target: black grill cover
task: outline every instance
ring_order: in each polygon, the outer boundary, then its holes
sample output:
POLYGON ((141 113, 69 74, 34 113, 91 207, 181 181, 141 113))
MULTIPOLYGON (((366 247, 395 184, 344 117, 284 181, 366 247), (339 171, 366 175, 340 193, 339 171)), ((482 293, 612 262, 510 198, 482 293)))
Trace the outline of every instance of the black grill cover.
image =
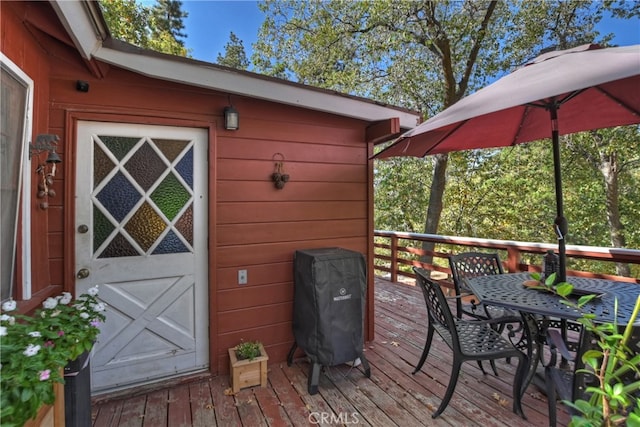
POLYGON ((297 345, 303 349, 312 362, 326 366, 332 366, 355 360, 363 354, 363 319, 366 288, 366 266, 364 256, 360 253, 340 248, 320 248, 296 251, 294 257, 294 300, 293 331, 297 345))

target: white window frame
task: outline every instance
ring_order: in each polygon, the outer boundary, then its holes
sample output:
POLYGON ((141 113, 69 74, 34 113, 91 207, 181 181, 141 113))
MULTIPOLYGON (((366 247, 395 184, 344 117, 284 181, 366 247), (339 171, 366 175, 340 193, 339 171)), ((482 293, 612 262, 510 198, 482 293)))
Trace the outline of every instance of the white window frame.
POLYGON ((15 255, 22 257, 22 300, 30 300, 32 296, 31 251, 31 190, 31 168, 29 156, 29 143, 32 133, 33 103, 34 82, 23 70, 1 52, 0 53, 0 60, 1 66, 10 72, 12 76, 21 81, 27 87, 27 101, 25 107, 23 137, 22 145, 21 192, 20 196, 22 232, 20 236, 22 240, 22 253, 15 255))

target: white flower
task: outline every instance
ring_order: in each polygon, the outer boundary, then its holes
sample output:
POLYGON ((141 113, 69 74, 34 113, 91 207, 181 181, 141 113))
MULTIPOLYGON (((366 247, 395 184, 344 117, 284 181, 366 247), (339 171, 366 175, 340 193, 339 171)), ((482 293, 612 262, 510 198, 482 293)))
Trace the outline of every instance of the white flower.
POLYGON ((38 331, 32 331, 31 333, 30 331, 28 335, 32 337, 41 337, 41 333, 38 331))
POLYGON ((58 303, 57 299, 52 297, 48 297, 43 303, 43 307, 46 309, 52 309, 56 307, 58 303))
POLYGON ((100 302, 100 303, 90 305, 94 312, 100 312, 105 311, 106 307, 104 303, 100 302))
POLYGON ((7 334, 7 328, 4 326, 0 326, 0 336, 6 336, 7 334))
POLYGON ((98 285, 96 285, 88 289, 87 293, 91 296, 95 296, 94 297, 98 294, 98 285))
POLYGON ((16 309, 17 305, 16 301, 15 301, 11 299, 7 301, 2 304, 2 309, 5 311, 12 311, 16 309))
POLYGON ((71 293, 67 292, 63 292, 63 294, 62 295, 58 297, 59 301, 60 304, 67 305, 71 302, 72 298, 72 297, 71 293))
POLYGON ((25 356, 30 357, 35 355, 39 352, 40 348, 40 346, 38 345, 29 344, 28 346, 23 353, 25 356))
POLYGON ((84 319, 88 319, 90 317, 88 313, 84 312, 81 312, 80 315, 80 317, 84 319))
POLYGON ((15 323, 15 318, 6 314, 2 314, 1 316, 0 314, 0 321, 5 321, 9 323, 10 325, 14 325, 15 323))

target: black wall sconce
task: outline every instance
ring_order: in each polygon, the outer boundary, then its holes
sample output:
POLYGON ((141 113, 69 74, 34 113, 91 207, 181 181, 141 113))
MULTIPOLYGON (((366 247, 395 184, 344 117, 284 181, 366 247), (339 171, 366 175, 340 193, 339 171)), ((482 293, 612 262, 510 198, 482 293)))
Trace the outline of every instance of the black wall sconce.
POLYGON ((224 109, 224 128, 227 130, 239 130, 239 116, 238 111, 231 106, 229 106, 224 109))
POLYGON ((56 172, 56 165, 62 161, 56 151, 56 147, 59 141, 59 137, 54 134, 41 134, 36 137, 35 144, 29 143, 29 159, 32 159, 34 155, 38 160, 38 164, 36 171, 40 178, 37 184, 38 191, 36 196, 40 199, 45 199, 39 203, 40 209, 48 209, 47 197, 54 197, 57 193, 51 188, 56 172), (40 161, 40 154, 48 153, 45 162, 40 161))
POLYGON ((284 173, 284 156, 280 153, 275 153, 273 156, 273 160, 275 160, 275 170, 271 177, 274 184, 277 189, 283 189, 286 182, 288 182, 290 178, 289 174, 284 173))

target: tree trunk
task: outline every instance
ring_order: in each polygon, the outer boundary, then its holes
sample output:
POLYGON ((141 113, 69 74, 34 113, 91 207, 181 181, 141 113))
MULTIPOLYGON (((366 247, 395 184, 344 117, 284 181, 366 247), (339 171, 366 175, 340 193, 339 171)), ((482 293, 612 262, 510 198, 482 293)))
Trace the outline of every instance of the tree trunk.
MULTIPOLYGON (((438 154, 434 156, 434 168, 433 177, 430 189, 429 202, 427 210, 424 231, 427 234, 437 234, 439 223, 443 206, 443 198, 446 185, 446 172, 448 161, 448 154, 438 154)), ((435 246, 435 242, 423 242, 422 249, 428 252, 433 252, 435 246)), ((421 261, 425 263, 432 263, 433 255, 425 255, 421 257, 421 261)))
MULTIPOLYGON (((625 246, 625 239, 623 230, 623 226, 620 220, 619 204, 618 177, 619 167, 616 154, 615 152, 608 154, 600 150, 600 170, 603 176, 605 183, 606 211, 610 232, 611 246, 620 248, 625 246)), ((631 275, 629 265, 625 263, 616 263, 616 274, 627 277, 631 275)))

